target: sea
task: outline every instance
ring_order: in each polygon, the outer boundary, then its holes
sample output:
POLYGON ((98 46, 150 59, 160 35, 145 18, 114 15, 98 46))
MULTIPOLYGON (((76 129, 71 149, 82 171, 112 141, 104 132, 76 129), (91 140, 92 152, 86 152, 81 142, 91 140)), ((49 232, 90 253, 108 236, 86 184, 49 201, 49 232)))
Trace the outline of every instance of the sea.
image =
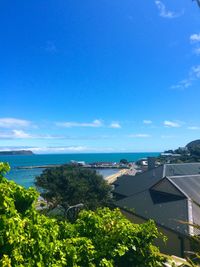
MULTIPOLYGON (((102 153, 68 154, 48 154, 20 155, 0 156, 0 162, 7 162, 10 164, 11 170, 6 176, 9 180, 13 180, 17 183, 27 188, 34 186, 35 177, 39 176, 43 171, 44 169, 39 168, 27 169, 19 169, 16 167, 31 166, 38 166, 56 164, 63 164, 68 163, 72 160, 79 161, 85 161, 85 163, 100 162, 118 162, 122 159, 126 159, 130 162, 134 162, 142 158, 158 156, 161 153, 157 152, 144 152, 142 153, 102 153)), ((115 169, 101 169, 97 171, 105 178, 119 171, 115 169)))

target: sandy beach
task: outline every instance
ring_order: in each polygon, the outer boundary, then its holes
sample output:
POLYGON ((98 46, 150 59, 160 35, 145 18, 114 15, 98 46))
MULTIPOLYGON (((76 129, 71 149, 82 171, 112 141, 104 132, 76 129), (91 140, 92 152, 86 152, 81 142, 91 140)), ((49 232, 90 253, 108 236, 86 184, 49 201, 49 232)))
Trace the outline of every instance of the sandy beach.
POLYGON ((135 175, 137 171, 135 167, 135 163, 134 165, 133 163, 130 169, 122 169, 118 172, 107 177, 106 180, 109 184, 110 184, 114 183, 117 179, 119 177, 123 175, 130 175, 135 176, 135 175))
POLYGON ((123 175, 128 174, 129 170, 130 169, 123 169, 118 172, 109 176, 105 179, 108 183, 109 184, 111 184, 117 180, 117 178, 123 175))

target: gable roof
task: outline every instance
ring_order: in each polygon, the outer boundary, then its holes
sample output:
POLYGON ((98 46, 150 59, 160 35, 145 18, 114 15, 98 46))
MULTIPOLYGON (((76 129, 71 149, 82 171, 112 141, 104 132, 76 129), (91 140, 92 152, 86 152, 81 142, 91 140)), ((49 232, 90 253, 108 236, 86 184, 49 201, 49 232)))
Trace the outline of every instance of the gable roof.
POLYGON ((199 206, 195 204, 195 202, 200 204, 200 163, 188 163, 186 164, 166 164, 152 170, 133 176, 123 176, 115 182, 116 187, 114 193, 123 196, 123 199, 116 201, 116 205, 121 208, 124 208, 128 210, 133 209, 135 214, 146 219, 154 219, 159 224, 183 234, 193 234, 193 230, 190 225, 182 224, 178 221, 183 221, 192 223, 199 222, 200 218, 200 210, 199 206))
POLYGON ((138 174, 136 176, 126 175, 122 176, 115 181, 114 184, 116 186, 114 192, 116 194, 118 194, 124 196, 129 196, 137 193, 147 189, 154 185, 157 182, 163 177, 163 166, 161 166, 155 169, 138 174))
POLYGON ((165 178, 162 179, 157 183, 153 185, 150 189, 150 190, 154 190, 153 191, 167 194, 183 197, 185 197, 185 195, 180 189, 175 186, 174 185, 169 179, 165 178))
POLYGON ((145 219, 152 219, 158 224, 165 227, 181 233, 188 236, 189 230, 189 226, 185 224, 181 224, 178 220, 184 221, 188 221, 188 216, 187 199, 178 197, 177 198, 173 198, 168 195, 164 196, 156 192, 147 190, 133 196, 128 197, 121 200, 117 201, 117 206, 121 208, 126 210, 133 209, 134 214, 141 217, 145 219), (178 210, 178 216, 176 215, 178 210))
POLYGON ((179 164, 165 164, 164 167, 164 171, 163 176, 177 176, 194 175, 199 175, 200 173, 200 163, 183 163, 179 164))
POLYGON ((184 175, 186 176, 173 177, 169 177, 169 180, 173 182, 176 186, 176 187, 181 189, 187 196, 187 197, 200 204, 200 175, 184 175))

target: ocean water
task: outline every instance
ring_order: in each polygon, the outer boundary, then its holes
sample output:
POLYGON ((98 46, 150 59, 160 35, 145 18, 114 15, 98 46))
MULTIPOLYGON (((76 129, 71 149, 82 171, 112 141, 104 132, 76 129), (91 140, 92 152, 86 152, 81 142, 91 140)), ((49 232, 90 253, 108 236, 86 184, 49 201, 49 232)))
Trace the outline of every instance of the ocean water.
MULTIPOLYGON (((106 162, 118 162, 122 159, 126 159, 132 162, 136 161, 139 159, 151 156, 157 156, 161 153, 155 152, 150 153, 99 153, 77 154, 54 154, 36 155, 32 155, 4 156, 0 156, 0 162, 7 162, 11 165, 11 170, 6 176, 8 179, 13 180, 17 183, 27 188, 34 185, 34 181, 36 176, 38 176, 42 173, 43 169, 39 168, 29 169, 16 169, 16 167, 27 166, 35 166, 55 164, 61 164, 68 163, 72 160, 79 161, 85 161, 86 163, 99 162, 101 161, 106 162)), ((119 171, 115 169, 104 169, 98 171, 105 177, 106 177, 119 171)))

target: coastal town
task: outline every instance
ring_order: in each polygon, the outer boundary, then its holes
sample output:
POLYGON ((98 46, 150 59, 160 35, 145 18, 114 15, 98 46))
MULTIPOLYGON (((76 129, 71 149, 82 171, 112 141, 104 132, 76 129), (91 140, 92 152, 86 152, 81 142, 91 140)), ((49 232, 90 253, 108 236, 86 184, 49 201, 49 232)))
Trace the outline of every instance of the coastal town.
MULTIPOLYGON (((101 161, 90 163, 72 160, 66 164, 57 164, 33 166, 23 166, 15 167, 19 170, 43 169, 44 171, 40 180, 43 184, 44 175, 48 174, 47 178, 51 176, 55 170, 56 172, 62 169, 77 170, 116 170, 116 172, 106 177, 105 180, 107 184, 112 186, 113 206, 119 208, 124 216, 130 221, 139 224, 154 220, 159 231, 167 238, 167 242, 163 242, 162 238, 158 238, 155 243, 164 255, 170 255, 171 259, 165 266, 171 266, 172 262, 178 266, 187 263, 185 259, 193 249, 193 245, 192 241, 194 236, 199 235, 199 230, 195 226, 200 222, 200 209, 199 205, 200 201, 200 140, 196 140, 191 142, 184 147, 160 153, 157 157, 153 157, 141 158, 134 162, 127 161, 126 159, 122 159, 118 162, 101 161)), ((67 210, 68 217, 77 215, 84 206, 83 202, 78 204, 69 206, 67 210)), ((48 203, 45 199, 40 197, 37 204, 37 210, 42 211, 50 207, 48 203)), ((58 207, 54 211, 49 214, 58 213, 58 207)))
POLYGON ((89 0, 13 1, 0 1, 0 175, 0 267, 200 267, 200 68, 200 0, 169 1, 165 0, 140 1, 126 0, 89 0))

